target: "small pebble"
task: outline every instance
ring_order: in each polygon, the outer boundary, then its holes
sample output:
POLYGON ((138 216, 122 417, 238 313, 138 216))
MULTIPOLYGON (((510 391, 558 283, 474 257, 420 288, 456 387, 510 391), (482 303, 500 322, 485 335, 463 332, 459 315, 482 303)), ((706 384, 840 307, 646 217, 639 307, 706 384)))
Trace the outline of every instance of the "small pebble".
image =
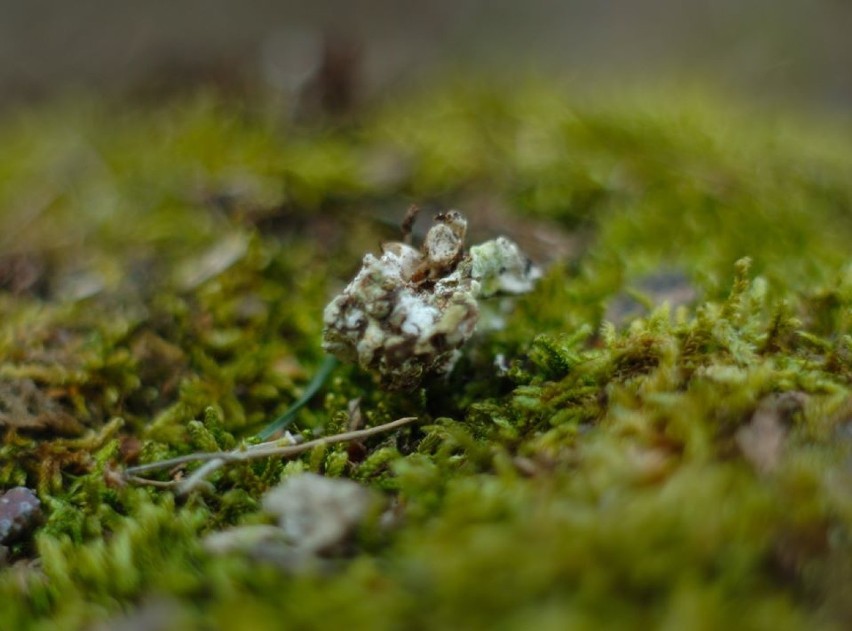
POLYGON ((25 487, 15 487, 5 492, 0 498, 0 544, 10 543, 27 533, 40 521, 42 514, 40 501, 33 491, 25 487))

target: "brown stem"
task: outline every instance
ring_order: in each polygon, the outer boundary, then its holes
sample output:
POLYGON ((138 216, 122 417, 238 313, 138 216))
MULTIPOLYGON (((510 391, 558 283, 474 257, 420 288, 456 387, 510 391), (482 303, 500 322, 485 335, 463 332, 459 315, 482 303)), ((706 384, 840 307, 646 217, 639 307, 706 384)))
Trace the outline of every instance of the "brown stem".
MULTIPOLYGON (((202 467, 205 476, 227 463, 274 456, 289 457, 300 454, 319 446, 364 439, 374 435, 384 433, 415 422, 418 417, 404 417, 388 423, 374 427, 331 435, 295 445, 280 445, 280 440, 255 445, 250 448, 243 447, 231 451, 213 452, 201 452, 126 468, 124 475, 126 480, 132 482, 149 482, 141 478, 136 478, 137 474, 173 467, 192 462, 208 462, 209 466, 202 467)), ((193 486, 198 482, 192 477, 186 480, 186 484, 180 485, 185 488, 193 486)))

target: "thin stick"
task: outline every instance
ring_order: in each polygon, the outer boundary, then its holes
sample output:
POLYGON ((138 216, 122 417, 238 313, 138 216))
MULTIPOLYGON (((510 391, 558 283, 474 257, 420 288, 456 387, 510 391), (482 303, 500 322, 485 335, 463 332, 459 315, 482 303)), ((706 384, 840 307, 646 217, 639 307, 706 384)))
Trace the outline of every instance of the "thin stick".
POLYGON ((187 478, 176 485, 177 495, 184 495, 198 486, 206 477, 225 465, 226 461, 222 459, 215 459, 207 462, 196 470, 187 478))
POLYGON ((416 204, 412 204, 408 209, 401 225, 402 240, 406 245, 411 245, 412 241, 413 226, 421 209, 416 204))
POLYGON ((320 446, 362 439, 396 429, 415 422, 418 417, 405 417, 379 426, 327 436, 295 445, 280 445, 280 439, 263 444, 254 445, 250 449, 240 448, 231 451, 209 452, 201 452, 126 468, 124 476, 129 481, 133 481, 137 474, 173 467, 192 462, 207 462, 211 470, 230 462, 236 462, 274 456, 291 457, 320 446), (217 466, 212 467, 214 461, 217 466))
POLYGON ((165 481, 155 480, 124 474, 124 480, 136 484, 143 484, 160 488, 166 489, 175 487, 177 485, 177 481, 165 481))

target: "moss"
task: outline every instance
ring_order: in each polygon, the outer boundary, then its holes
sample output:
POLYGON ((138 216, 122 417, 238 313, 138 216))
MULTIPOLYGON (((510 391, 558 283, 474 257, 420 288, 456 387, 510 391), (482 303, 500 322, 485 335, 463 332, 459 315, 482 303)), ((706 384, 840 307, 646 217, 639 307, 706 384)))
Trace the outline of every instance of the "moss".
POLYGON ((387 102, 336 128, 289 123, 265 103, 241 104, 205 96, 144 108, 79 100, 32 109, 0 122, 0 228, 4 245, 0 263, 0 412, 25 409, 1 430, 0 485, 36 488, 47 515, 44 525, 10 546, 9 565, 0 571, 0 628, 83 628, 161 606, 184 628, 348 627, 407 628, 647 627, 844 628, 852 618, 846 595, 852 587, 852 500, 849 472, 852 366, 851 131, 795 118, 773 120, 712 98, 614 95, 592 100, 532 81, 509 90, 465 83, 387 102), (508 221, 550 267, 533 292, 498 313, 505 327, 474 338, 450 379, 405 395, 386 393, 354 366, 338 366, 321 395, 298 413, 291 429, 307 436, 416 415, 421 424, 362 444, 313 450, 298 460, 245 462, 216 472, 212 488, 178 500, 166 489, 121 484, 120 468, 200 450, 231 449, 298 401, 324 360, 319 347, 322 307, 413 200, 463 208, 475 228, 508 221), (315 570, 287 571, 270 559, 212 556, 199 544, 205 534, 236 524, 263 522, 258 498, 282 477, 307 470, 354 478, 393 499, 393 527, 367 522, 351 553, 315 570), (647 279, 674 274, 693 297, 685 302, 647 291, 647 279), (551 257, 541 233, 580 241, 572 257, 551 257), (767 457, 742 445, 761 431, 772 431, 779 447, 767 457), (623 295, 634 296, 638 310, 618 315, 623 295), (791 408, 771 403, 788 392, 791 408))

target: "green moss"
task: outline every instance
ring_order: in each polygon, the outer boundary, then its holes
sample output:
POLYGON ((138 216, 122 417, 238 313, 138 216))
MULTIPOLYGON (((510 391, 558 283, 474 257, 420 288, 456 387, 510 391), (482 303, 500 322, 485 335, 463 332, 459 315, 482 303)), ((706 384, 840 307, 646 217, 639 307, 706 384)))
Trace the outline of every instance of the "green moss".
POLYGON ((287 626, 397 628, 720 628, 844 628, 852 617, 852 498, 849 469, 852 368, 851 131, 792 118, 772 120, 706 96, 569 98, 563 90, 532 82, 511 90, 462 84, 384 104, 337 129, 281 121, 263 102, 247 106, 206 97, 142 108, 76 101, 33 109, 0 123, 0 226, 5 252, 0 258, 0 413, 24 409, 0 444, 0 488, 24 484, 39 490, 47 520, 11 550, 12 566, 0 569, 0 628, 83 628, 148 607, 164 607, 181 628, 265 629, 287 626), (321 395, 297 414, 292 429, 308 436, 415 415, 421 424, 359 445, 316 449, 297 460, 242 463, 216 472, 211 489, 177 501, 169 490, 122 485, 116 471, 133 462, 149 462, 200 450, 231 449, 297 402, 324 359, 319 349, 322 307, 402 215, 409 200, 457 206, 476 217, 523 218, 514 224, 532 243, 541 231, 583 242, 550 266, 532 294, 516 299, 501 330, 475 338, 450 380, 405 396, 385 393, 353 366, 338 366, 321 395), (351 556, 296 573, 247 556, 214 557, 200 546, 203 535, 235 524, 263 522, 258 498, 282 477, 306 470, 355 479, 394 499, 395 526, 366 523, 351 556), (667 274, 690 291, 691 301, 649 291, 647 280, 667 274), (776 431, 781 445, 769 454, 745 448, 743 435, 776 431), (639 311, 618 313, 623 296, 633 297, 639 311), (759 430, 759 410, 770 410, 770 430, 759 430))

